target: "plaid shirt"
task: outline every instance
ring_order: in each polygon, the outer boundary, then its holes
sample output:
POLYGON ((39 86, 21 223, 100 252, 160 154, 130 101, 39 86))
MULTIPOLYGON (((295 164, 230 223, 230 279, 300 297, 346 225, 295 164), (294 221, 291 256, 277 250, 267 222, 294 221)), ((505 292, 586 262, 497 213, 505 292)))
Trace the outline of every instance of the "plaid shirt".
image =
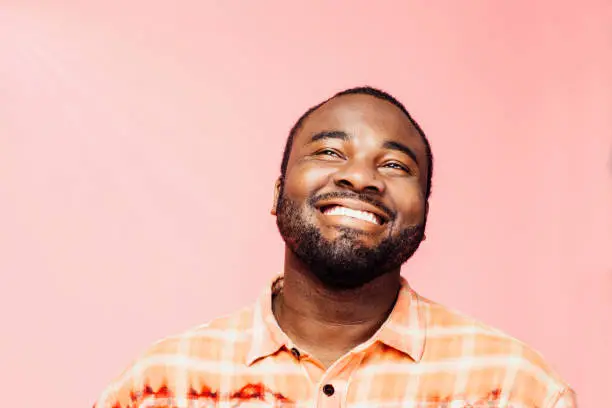
POLYGON ((157 408, 254 407, 312 407, 333 408, 398 407, 457 408, 462 407, 565 408, 576 407, 574 391, 548 367, 539 354, 517 340, 472 319, 420 296, 402 278, 402 288, 394 309, 385 323, 370 340, 356 347, 326 370, 304 350, 299 350, 281 330, 271 312, 272 295, 282 288, 282 279, 278 278, 253 306, 156 343, 110 385, 102 394, 94 408, 157 408))

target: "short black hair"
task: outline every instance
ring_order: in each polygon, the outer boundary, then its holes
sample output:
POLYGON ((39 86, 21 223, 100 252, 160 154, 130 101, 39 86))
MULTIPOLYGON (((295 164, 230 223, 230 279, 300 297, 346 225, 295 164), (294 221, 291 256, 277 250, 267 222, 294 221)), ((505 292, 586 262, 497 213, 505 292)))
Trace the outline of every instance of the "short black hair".
POLYGON ((420 126, 412 117, 402 103, 385 91, 368 86, 363 86, 347 89, 337 93, 331 97, 307 110, 297 121, 291 129, 285 145, 281 166, 281 180, 284 180, 293 143, 294 138, 296 134, 302 126, 305 120, 315 111, 325 103, 339 96, 355 94, 363 94, 387 101, 399 108, 407 117, 411 123, 415 128, 421 137, 425 147, 425 151, 428 165, 428 171, 425 195, 427 201, 431 193, 433 169, 433 157, 429 140, 420 126))

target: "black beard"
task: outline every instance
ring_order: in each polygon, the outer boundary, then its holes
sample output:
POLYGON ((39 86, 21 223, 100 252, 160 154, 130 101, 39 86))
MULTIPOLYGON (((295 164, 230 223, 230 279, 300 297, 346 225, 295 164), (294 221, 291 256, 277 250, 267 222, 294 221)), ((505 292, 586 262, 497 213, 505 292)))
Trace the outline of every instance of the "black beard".
MULTIPOLYGON (((281 186, 277 210, 277 226, 282 237, 288 247, 327 288, 341 290, 358 288, 380 276, 399 269, 416 251, 424 237, 425 223, 405 228, 395 236, 387 236, 377 247, 368 247, 359 242, 359 236, 363 234, 350 228, 340 228, 341 234, 332 241, 324 238, 318 228, 307 220, 306 208, 302 209, 293 201, 284 196, 284 192, 281 186)), ((316 200, 310 199, 305 206, 317 211, 311 203, 316 200)), ((357 194, 348 192, 342 196, 356 198, 357 194)))

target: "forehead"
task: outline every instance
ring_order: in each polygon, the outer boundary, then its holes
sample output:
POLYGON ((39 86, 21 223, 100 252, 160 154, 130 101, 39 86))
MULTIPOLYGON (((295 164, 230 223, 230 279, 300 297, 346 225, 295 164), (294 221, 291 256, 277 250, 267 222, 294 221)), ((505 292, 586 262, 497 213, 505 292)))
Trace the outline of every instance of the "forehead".
POLYGON ((413 148, 417 154, 424 155, 424 145, 421 137, 416 129, 407 116, 398 107, 387 101, 369 95, 355 94, 337 97, 327 102, 312 113, 304 122, 296 138, 304 143, 314 134, 321 131, 340 130, 352 135, 366 134, 373 137, 378 137, 385 141, 390 140, 398 141, 406 144, 413 148))

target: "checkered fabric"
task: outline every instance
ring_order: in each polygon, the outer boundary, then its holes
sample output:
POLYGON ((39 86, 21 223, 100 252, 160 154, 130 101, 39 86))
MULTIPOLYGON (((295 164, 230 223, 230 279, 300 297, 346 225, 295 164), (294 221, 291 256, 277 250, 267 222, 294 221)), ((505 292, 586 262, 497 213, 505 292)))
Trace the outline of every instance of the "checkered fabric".
POLYGON ((461 407, 564 408, 576 407, 575 393, 543 360, 539 354, 521 342, 497 330, 418 295, 403 278, 399 297, 389 318, 371 339, 355 348, 326 369, 305 350, 300 350, 281 330, 272 313, 272 296, 282 289, 282 278, 277 278, 254 305, 230 315, 157 342, 110 384, 97 401, 93 408, 129 408, 278 407, 366 408, 372 407, 455 408, 461 407))

